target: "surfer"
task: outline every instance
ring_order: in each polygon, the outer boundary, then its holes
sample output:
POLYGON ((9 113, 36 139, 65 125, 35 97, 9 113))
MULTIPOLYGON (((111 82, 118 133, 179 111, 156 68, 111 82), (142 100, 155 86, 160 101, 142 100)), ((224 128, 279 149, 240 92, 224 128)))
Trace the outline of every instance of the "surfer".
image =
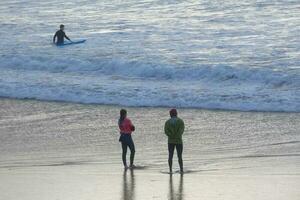
POLYGON ((60 45, 64 44, 64 38, 65 38, 71 42, 72 42, 69 37, 65 34, 64 30, 64 26, 62 23, 60 26, 60 30, 58 30, 55 34, 53 38, 53 43, 57 43, 56 44, 56 45, 60 45), (57 41, 55 42, 56 38, 57 36, 57 41))
POLYGON ((173 156, 175 148, 176 148, 178 159, 179 164, 180 168, 180 172, 183 173, 183 162, 182 158, 183 146, 182 137, 184 130, 184 124, 183 120, 178 117, 177 116, 177 110, 175 109, 171 109, 169 113, 171 118, 165 122, 164 131, 167 136, 168 136, 168 148, 169 156, 168 161, 170 173, 172 173, 172 164, 173 156))
POLYGON ((129 118, 127 118, 127 112, 125 109, 121 109, 120 112, 120 117, 118 123, 120 131, 120 136, 119 141, 121 142, 122 148, 122 158, 123 164, 125 169, 132 168, 134 168, 134 162, 135 150, 135 146, 131 136, 132 132, 135 131, 135 127, 134 126, 129 118), (127 148, 128 146, 131 152, 130 155, 130 165, 128 168, 126 160, 127 150, 127 148))

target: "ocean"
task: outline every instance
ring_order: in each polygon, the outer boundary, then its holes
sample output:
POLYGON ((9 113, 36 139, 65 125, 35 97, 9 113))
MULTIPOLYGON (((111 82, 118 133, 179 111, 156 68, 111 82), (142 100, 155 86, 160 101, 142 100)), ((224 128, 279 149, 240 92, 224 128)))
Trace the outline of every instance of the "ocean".
POLYGON ((123 1, 109 0, 74 0, 70 1, 48 0, 0 0, 0 96, 13 98, 64 101, 70 102, 138 106, 220 109, 246 111, 267 111, 300 112, 300 2, 296 0, 250 0, 206 1, 146 0, 142 1, 132 0, 123 1), (88 39, 84 44, 62 47, 57 47, 52 44, 52 37, 60 24, 65 24, 67 35, 72 39, 88 39))

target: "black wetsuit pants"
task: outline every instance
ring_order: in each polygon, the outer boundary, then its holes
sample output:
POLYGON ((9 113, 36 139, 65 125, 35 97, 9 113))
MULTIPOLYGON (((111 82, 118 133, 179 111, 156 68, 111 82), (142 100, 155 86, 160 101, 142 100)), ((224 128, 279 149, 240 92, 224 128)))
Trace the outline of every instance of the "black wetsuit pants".
POLYGON ((168 143, 168 146, 169 156, 168 160, 170 171, 172 171, 172 164, 174 152, 175 148, 176 148, 178 160, 180 168, 180 171, 183 171, 183 163, 182 156, 183 148, 183 144, 174 144, 168 143))
POLYGON ((132 166, 134 162, 135 151, 135 147, 134 143, 130 134, 121 134, 119 141, 121 142, 122 146, 122 159, 124 166, 127 166, 126 158, 127 152, 127 147, 129 147, 131 153, 130 154, 130 166, 132 166))

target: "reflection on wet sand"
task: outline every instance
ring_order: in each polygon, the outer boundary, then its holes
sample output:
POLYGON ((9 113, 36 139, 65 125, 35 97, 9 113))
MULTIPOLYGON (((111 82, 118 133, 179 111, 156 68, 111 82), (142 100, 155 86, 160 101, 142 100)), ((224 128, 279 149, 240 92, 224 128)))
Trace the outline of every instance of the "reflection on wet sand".
POLYGON ((178 187, 178 191, 174 191, 173 176, 174 175, 170 174, 169 185, 169 198, 167 199, 172 200, 182 200, 184 199, 183 190, 183 174, 180 175, 179 183, 178 187))
POLYGON ((123 187, 122 196, 121 200, 134 200, 135 198, 135 182, 134 171, 132 170, 124 170, 123 177, 123 187))

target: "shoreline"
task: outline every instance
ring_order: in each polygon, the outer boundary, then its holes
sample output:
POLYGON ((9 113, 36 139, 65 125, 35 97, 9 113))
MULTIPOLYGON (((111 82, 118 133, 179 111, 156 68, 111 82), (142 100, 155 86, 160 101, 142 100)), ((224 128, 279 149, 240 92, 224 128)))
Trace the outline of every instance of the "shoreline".
MULTIPOLYGON (((0 96, 0 100, 3 99, 21 101, 30 101, 54 103, 69 104, 92 106, 100 106, 117 107, 122 108, 120 107, 131 108, 142 108, 157 109, 161 108, 162 109, 170 109, 175 107, 159 106, 132 106, 128 105, 110 104, 86 103, 73 101, 53 100, 47 100, 32 98, 22 98, 8 97, 4 97, 0 96)), ((212 109, 206 108, 190 107, 176 107, 174 108, 188 110, 193 110, 217 112, 232 112, 251 113, 266 113, 289 114, 287 113, 296 114, 300 114, 300 112, 294 111, 268 111, 248 110, 228 109, 217 109, 219 108, 212 109)))
MULTIPOLYGON (((0 107, 3 115, 0 119, 2 125, 3 141, 10 140, 2 145, 3 159, 7 161, 11 158, 21 159, 25 152, 32 154, 31 158, 25 155, 24 159, 37 165, 52 164, 74 162, 111 164, 119 162, 119 153, 120 149, 118 139, 119 135, 116 123, 120 107, 109 105, 81 104, 66 102, 55 102, 32 100, 28 99, 24 100, 18 99, 0 99, 0 107), (102 155, 101 150, 111 155, 111 161, 97 158, 102 155), (112 145, 112 152, 106 152, 105 145, 112 145), (59 148, 63 151, 61 157, 57 157, 56 152, 59 148), (24 143, 23 134, 29 139, 29 144, 24 143), (17 140, 19 148, 9 145, 12 141, 14 144, 17 140), (9 133, 15 135, 13 140, 5 135, 9 133), (39 155, 45 153, 45 160, 39 155), (36 162, 31 159, 37 156, 36 162), (67 155, 68 159, 64 160, 67 155)), ((193 109, 179 109, 179 114, 184 120, 186 124, 186 132, 183 138, 186 146, 186 154, 191 154, 187 162, 194 166, 192 159, 200 153, 198 164, 207 163, 212 165, 207 169, 199 168, 189 170, 199 171, 214 170, 220 168, 213 163, 222 163, 221 171, 232 167, 231 172, 244 172, 244 162, 251 164, 251 159, 255 163, 261 160, 269 160, 276 163, 280 160, 295 162, 300 154, 296 147, 300 144, 300 139, 297 133, 300 129, 300 113, 253 112, 221 111, 193 109), (238 162, 236 167, 231 166, 231 162, 238 162), (287 148, 286 150, 280 148, 287 148)), ((166 138, 162 131, 165 120, 169 118, 169 108, 147 107, 128 107, 129 114, 137 128, 137 133, 132 136, 137 140, 137 148, 143 151, 137 155, 142 161, 141 165, 152 166, 143 156, 156 158, 154 168, 161 165, 167 152, 165 148, 166 138), (162 151, 163 155, 154 155, 150 152, 162 151), (159 144, 159 148, 153 149, 157 144, 159 144)), ((274 170, 274 174, 283 173, 282 168, 274 170)), ((262 169, 261 173, 270 173, 262 169)), ((296 168, 291 164, 289 167, 296 168)), ((249 169, 246 174, 252 170, 249 169)))

